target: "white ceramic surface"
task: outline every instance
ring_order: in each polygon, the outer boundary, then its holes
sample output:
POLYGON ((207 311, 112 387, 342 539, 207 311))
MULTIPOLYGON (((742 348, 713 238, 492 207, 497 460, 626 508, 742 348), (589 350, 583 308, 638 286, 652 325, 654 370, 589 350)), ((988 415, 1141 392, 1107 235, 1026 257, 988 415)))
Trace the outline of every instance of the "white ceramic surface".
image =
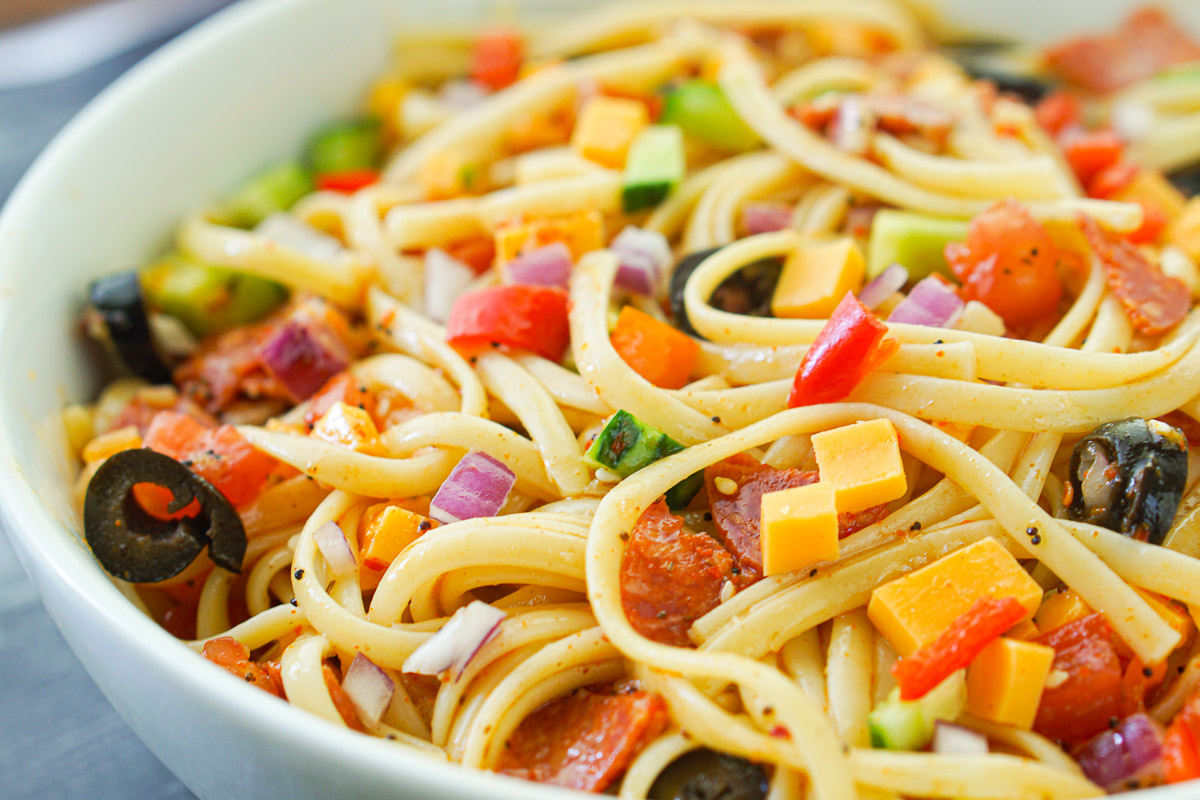
MULTIPOLYGON (((478 19, 496 6, 562 13, 591 4, 574 0, 494 3, 468 0, 246 0, 164 48, 111 87, 64 131, 31 169, 0 216, 0 455, 0 510, 21 559, 64 635, 104 693, 160 759, 202 798, 439 798, 566 798, 568 793, 458 768, 392 745, 337 728, 225 676, 142 616, 114 588, 81 544, 69 489, 71 472, 56 410, 94 390, 94 378, 77 340, 74 321, 88 280, 139 263, 164 246, 176 219, 273 158, 294 151, 314 124, 356 106, 371 75, 384 63, 393 32, 433 22, 478 19)), ((1044 40, 1078 27, 1110 24, 1131 4, 1125 0, 939 0, 953 29, 974 27, 1013 37, 1044 40)), ((1200 33, 1200 4, 1193 0, 1165 2, 1200 33)), ((1184 798, 1197 794, 1185 787, 1141 794, 1146 798, 1184 798)))

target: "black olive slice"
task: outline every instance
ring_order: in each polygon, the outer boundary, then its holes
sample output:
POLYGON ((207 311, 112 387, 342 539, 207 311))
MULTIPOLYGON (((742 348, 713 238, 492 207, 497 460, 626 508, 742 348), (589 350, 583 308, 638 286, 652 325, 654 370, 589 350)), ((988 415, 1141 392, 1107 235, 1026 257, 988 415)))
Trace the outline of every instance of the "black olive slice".
POLYGON ((241 518, 225 497, 208 482, 171 457, 148 449, 119 451, 104 462, 89 481, 84 504, 84 531, 86 540, 101 564, 110 574, 129 582, 157 582, 180 574, 208 545, 210 557, 215 564, 233 572, 240 572, 246 546, 246 535, 241 518), (150 483, 170 490, 175 498, 167 510, 174 512, 197 500, 202 511, 194 517, 164 521, 147 514, 132 494, 133 487, 140 483, 150 483))
MULTIPOLYGON (((725 279, 715 290, 708 301, 714 308, 731 313, 754 316, 771 316, 771 299, 782 271, 782 259, 769 258, 746 265, 725 279)), ((685 333, 702 338, 694 328, 687 315, 684 299, 684 292, 687 281, 703 261, 722 248, 716 247, 687 254, 678 263, 671 276, 669 290, 670 307, 676 326, 685 333)))
POLYGON ((700 749, 683 755, 670 764, 659 776, 648 794, 650 800, 764 800, 769 790, 766 771, 760 766, 741 758, 707 749, 700 749))
POLYGON ((1172 172, 1167 176, 1171 183, 1181 192, 1189 198, 1200 193, 1200 162, 1196 162, 1180 168, 1172 172))
POLYGON ((89 305, 86 315, 87 326, 90 334, 112 349, 117 357, 136 375, 154 383, 169 383, 171 378, 170 371, 156 351, 139 278, 135 271, 100 278, 89 286, 89 305))

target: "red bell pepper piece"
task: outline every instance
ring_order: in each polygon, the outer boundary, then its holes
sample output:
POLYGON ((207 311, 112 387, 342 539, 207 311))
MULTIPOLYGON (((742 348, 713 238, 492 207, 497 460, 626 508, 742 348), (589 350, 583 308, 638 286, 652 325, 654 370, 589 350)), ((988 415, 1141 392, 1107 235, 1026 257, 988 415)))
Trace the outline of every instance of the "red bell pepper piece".
POLYGON ((540 286, 513 285, 483 289, 461 295, 452 306, 447 325, 447 341, 463 353, 475 353, 491 344, 531 351, 556 362, 561 360, 569 344, 568 305, 566 293, 558 288, 540 286))
POLYGON ((1042 99, 1037 105, 1035 111, 1035 117, 1040 126, 1053 136, 1057 136, 1069 127, 1081 123, 1083 114, 1082 102, 1078 96, 1064 91, 1056 91, 1042 99))
POLYGON ((1085 185, 1103 170, 1117 164, 1123 155, 1124 143, 1115 133, 1109 130, 1099 130, 1086 132, 1081 130, 1073 130, 1065 133, 1060 140, 1066 159, 1081 182, 1085 185))
POLYGON ((840 401, 846 398, 869 373, 895 352, 899 344, 893 339, 883 339, 888 329, 849 291, 839 304, 805 355, 796 375, 788 401, 788 408, 840 401))
POLYGON ((896 662, 891 670, 900 688, 902 701, 921 698, 954 672, 968 666, 985 647, 1019 622, 1026 614, 1025 608, 1013 597, 994 598, 986 597, 979 599, 968 611, 956 618, 935 642, 896 662))
POLYGON ((500 90, 517 81, 524 56, 524 43, 520 36, 512 31, 499 29, 482 33, 475 42, 470 73, 471 79, 494 90, 500 90))
POLYGON ((1165 780, 1168 784, 1172 784, 1200 778, 1200 757, 1195 740, 1190 730, 1182 720, 1177 719, 1167 728, 1162 747, 1162 756, 1165 780))
POLYGON ((349 194, 353 194, 361 189, 378 182, 380 175, 377 170, 368 168, 321 174, 316 179, 316 187, 321 190, 349 194))

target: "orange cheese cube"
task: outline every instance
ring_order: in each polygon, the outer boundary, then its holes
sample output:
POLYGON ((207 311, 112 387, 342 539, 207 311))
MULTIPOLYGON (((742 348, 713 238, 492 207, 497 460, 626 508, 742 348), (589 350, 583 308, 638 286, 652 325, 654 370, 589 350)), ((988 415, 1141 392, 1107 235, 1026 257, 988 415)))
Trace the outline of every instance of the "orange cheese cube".
POLYGON ((598 95, 587 100, 581 112, 572 137, 572 145, 581 156, 604 166, 615 169, 624 166, 629 148, 636 137, 649 123, 648 111, 645 104, 633 99, 598 95))
POLYGON ((1055 649, 1045 645, 1001 637, 985 647, 971 663, 967 672, 967 708, 969 712, 983 719, 1024 729, 1031 729, 1044 687, 1055 658, 1055 649))
POLYGON ((1093 613, 1091 609, 1074 590, 1064 588, 1048 591, 1034 615, 1033 620, 1041 631, 1048 632, 1080 619, 1093 613))
POLYGON ((495 247, 497 263, 503 265, 523 252, 541 247, 556 242, 565 242, 571 251, 574 261, 589 252, 604 248, 604 217, 594 209, 567 215, 546 218, 500 226, 495 232, 495 247))
POLYGON ((423 533, 437 524, 431 519, 398 505, 382 503, 367 507, 360 521, 360 558, 364 567, 373 570, 384 570, 408 545, 423 533))
POLYGON ((989 537, 954 552, 922 568, 876 588, 868 605, 868 617, 898 653, 903 657, 935 641, 951 623, 983 597, 1015 597, 1031 616, 1042 600, 1042 590, 1007 550, 994 539, 989 537))
POLYGON ((902 497, 908 486, 899 448, 897 432, 889 419, 875 419, 821 432, 812 436, 813 451, 819 468, 821 482, 831 483, 835 490, 838 512, 856 512, 902 497))
POLYGON ((1170 183, 1160 171, 1152 169, 1140 169, 1132 182, 1114 195, 1112 199, 1119 201, 1144 203, 1160 209, 1166 216, 1168 221, 1174 218, 1184 209, 1187 199, 1175 186, 1170 183))
POLYGON ((385 451, 379 441, 379 433, 372 418, 364 409, 338 401, 315 423, 311 435, 321 440, 341 445, 353 450, 373 455, 382 455, 385 451))
POLYGON ((846 293, 856 291, 862 283, 865 272, 865 261, 860 248, 853 238, 846 237, 824 242, 805 242, 795 249, 787 258, 772 298, 772 313, 777 317, 802 318, 828 318, 846 293))
POLYGON ((800 487, 764 494, 761 499, 761 543, 765 576, 802 569, 816 563, 835 560, 838 554, 838 513, 834 501, 834 488, 824 481, 800 487))
POLYGON ((1178 247, 1194 260, 1200 260, 1200 197, 1196 197, 1188 201, 1181 211, 1169 224, 1165 234, 1166 240, 1178 247))

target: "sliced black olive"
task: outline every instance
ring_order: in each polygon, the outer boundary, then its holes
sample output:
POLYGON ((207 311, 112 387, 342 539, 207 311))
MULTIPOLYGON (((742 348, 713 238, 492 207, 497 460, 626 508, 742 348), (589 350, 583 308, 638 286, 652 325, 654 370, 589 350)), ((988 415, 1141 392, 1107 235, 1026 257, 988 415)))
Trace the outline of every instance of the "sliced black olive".
POLYGON ((701 749, 685 754, 673 762, 658 776, 649 793, 650 800, 763 800, 768 792, 767 774, 762 767, 740 758, 706 749, 701 749))
MULTIPOLYGON (((708 302, 715 308, 732 313, 753 316, 771 316, 771 300, 782 270, 782 259, 770 258, 748 264, 724 280, 713 293, 708 302)), ((684 302, 684 289, 689 278, 704 260, 721 248, 717 247, 686 254, 678 263, 671 277, 669 291, 670 306, 677 327, 685 333, 700 337, 688 318, 684 302)))
POLYGON ((171 457, 148 449, 121 451, 108 458, 95 473, 88 484, 84 506, 84 531, 86 540, 103 567, 112 575, 130 582, 157 582, 180 574, 208 545, 210 557, 215 564, 233 572, 240 572, 247 541, 242 519, 225 497, 208 482, 171 457), (150 483, 170 490, 175 498, 167 509, 173 513, 185 507, 195 500, 199 502, 202 511, 194 517, 165 521, 147 514, 132 495, 133 486, 140 483, 150 483))
POLYGON ((992 81, 1000 91, 1016 94, 1029 103, 1035 103, 1055 88, 1053 81, 1038 73, 1031 59, 1021 57, 1021 53, 1008 43, 986 41, 961 43, 945 48, 947 55, 957 62, 972 79, 992 81))
POLYGON ((131 372, 154 383, 166 383, 170 381, 170 372, 156 350, 139 278, 135 271, 99 278, 89 286, 89 305, 85 317, 89 334, 110 348, 131 372))
POLYGON ((1198 161, 1173 171, 1167 176, 1171 183, 1181 192, 1190 198, 1200 193, 1200 161, 1198 161))
POLYGON ((1071 502, 1067 510, 1071 518, 1111 529, 1139 540, 1160 545, 1170 528, 1182 497, 1187 477, 1186 439, 1181 431, 1157 420, 1132 418, 1101 425, 1078 442, 1073 451, 1070 464, 1071 502))

